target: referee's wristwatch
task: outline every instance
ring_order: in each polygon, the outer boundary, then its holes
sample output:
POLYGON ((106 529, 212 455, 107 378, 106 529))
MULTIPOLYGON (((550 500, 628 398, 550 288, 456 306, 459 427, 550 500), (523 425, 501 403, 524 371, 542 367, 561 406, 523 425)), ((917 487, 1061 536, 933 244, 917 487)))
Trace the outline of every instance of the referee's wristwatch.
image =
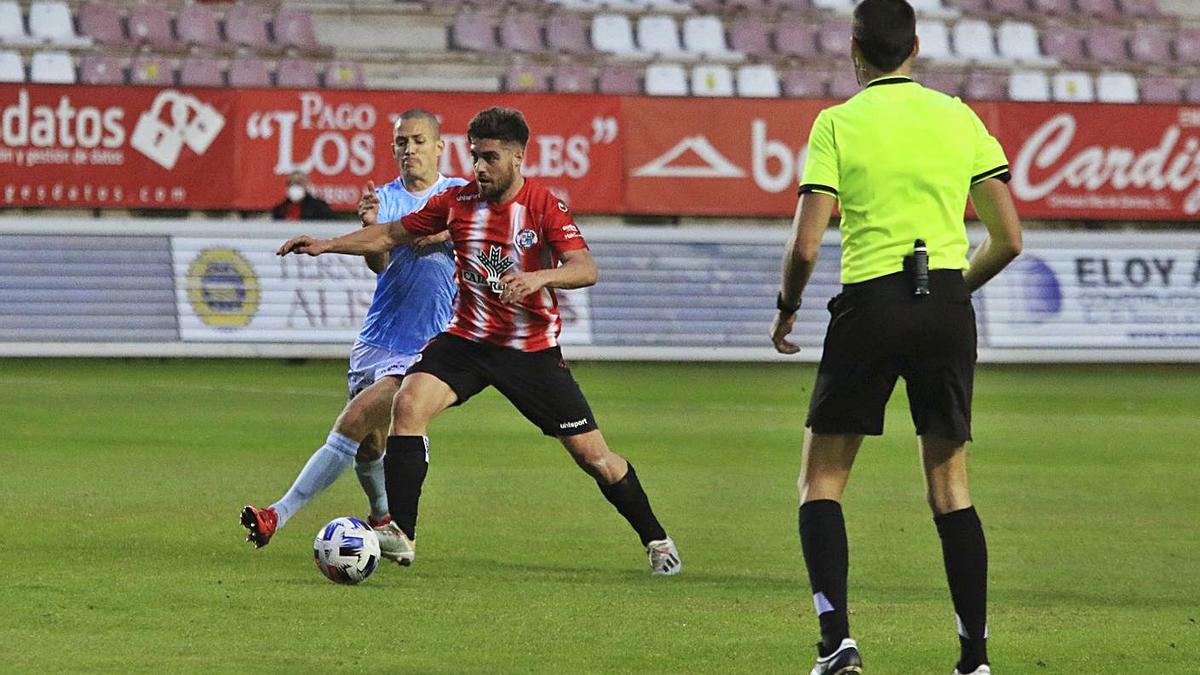
POLYGON ((782 291, 780 291, 777 296, 777 308, 779 311, 789 315, 796 314, 800 308, 802 303, 800 299, 793 307, 786 304, 783 299, 782 291))

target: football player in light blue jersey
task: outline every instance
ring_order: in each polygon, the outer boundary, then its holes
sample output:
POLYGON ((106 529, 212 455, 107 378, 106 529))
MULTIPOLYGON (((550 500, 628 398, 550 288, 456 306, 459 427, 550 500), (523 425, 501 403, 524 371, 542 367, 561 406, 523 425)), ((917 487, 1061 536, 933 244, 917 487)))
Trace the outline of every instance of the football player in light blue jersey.
MULTIPOLYGON (((285 495, 266 509, 246 505, 241 514, 241 523, 249 532, 247 539, 258 548, 264 547, 283 524, 353 464, 370 506, 369 521, 379 536, 381 555, 405 566, 412 561, 412 547, 389 517, 382 458, 393 399, 401 379, 427 341, 444 329, 450 319, 456 290, 454 253, 446 232, 382 254, 367 257, 367 265, 378 274, 376 291, 359 335, 352 349, 348 374, 349 400, 323 445, 313 454, 285 495)), ((393 151, 401 176, 377 190, 370 182, 358 207, 363 225, 392 221, 421 208, 430 197, 450 187, 467 184, 462 178, 448 178, 438 173, 438 163, 444 147, 437 118, 430 112, 414 108, 401 114, 393 128, 393 151)))

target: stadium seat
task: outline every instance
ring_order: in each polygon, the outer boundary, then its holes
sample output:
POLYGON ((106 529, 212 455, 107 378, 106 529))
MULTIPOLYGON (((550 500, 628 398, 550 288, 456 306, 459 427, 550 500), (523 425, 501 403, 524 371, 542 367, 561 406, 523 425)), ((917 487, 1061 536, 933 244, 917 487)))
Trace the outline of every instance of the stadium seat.
POLYGON ((1104 72, 1095 77, 1096 100, 1105 103, 1137 103, 1139 99, 1138 82, 1132 74, 1125 72, 1104 72))
POLYGON ((1200 29, 1192 28, 1182 28, 1176 34, 1173 40, 1174 54, 1177 61, 1182 65, 1200 65, 1200 29))
POLYGON ((1119 0, 1118 5, 1123 15, 1133 18, 1156 18, 1161 16, 1161 11, 1156 0, 1119 0))
POLYGON ((990 11, 1001 15, 1021 17, 1030 15, 1033 13, 1028 0, 990 0, 989 5, 990 11))
POLYGON ((633 29, 628 16, 620 14, 598 14, 593 16, 591 28, 591 41, 596 50, 610 54, 630 56, 643 56, 635 45, 633 29))
POLYGON ((231 6, 225 11, 224 20, 224 33, 226 42, 235 47, 242 47, 261 53, 269 53, 278 51, 275 43, 271 41, 267 31, 267 22, 261 11, 263 5, 239 2, 231 6))
POLYGON ((14 51, 4 50, 0 52, 0 82, 7 83, 21 83, 25 81, 25 69, 20 55, 14 51))
POLYGON ((253 58, 237 58, 232 61, 228 73, 229 86, 234 87, 272 87, 272 73, 269 64, 261 59, 253 58))
POLYGON ((1141 101, 1145 103, 1174 104, 1180 103, 1182 99, 1183 88, 1186 82, 1183 78, 1175 77, 1149 77, 1141 80, 1139 88, 1141 101))
POLYGON ((125 83, 125 71, 122 63, 115 57, 106 55, 88 54, 80 57, 79 72, 79 83, 89 85, 119 85, 125 83))
POLYGON ((29 46, 39 42, 26 32, 22 11, 16 0, 0 0, 0 43, 9 46, 29 46))
POLYGON ((302 59, 286 58, 279 61, 276 71, 276 87, 308 89, 320 87, 320 82, 317 70, 311 61, 302 59))
POLYGON ((974 71, 967 76, 963 89, 963 98, 972 101, 1000 101, 1009 98, 1008 89, 1008 75, 1003 73, 991 71, 974 71))
POLYGON ((821 52, 826 55, 840 57, 844 59, 848 58, 852 33, 852 28, 849 22, 841 20, 828 21, 821 25, 817 33, 817 44, 821 52))
POLYGON ((551 89, 556 92, 565 93, 593 93, 596 89, 596 75, 593 69, 587 66, 571 64, 557 66, 551 76, 551 89))
POLYGON ((729 32, 730 47, 737 52, 756 58, 761 58, 773 55, 775 51, 771 45, 770 26, 765 20, 757 17, 740 17, 731 24, 729 32))
POLYGON ((90 0, 80 5, 78 11, 78 20, 80 33, 103 45, 113 47, 124 47, 131 44, 125 34, 120 13, 114 5, 96 0, 90 0))
POLYGON ((919 74, 916 79, 921 85, 955 97, 962 95, 966 77, 962 72, 942 71, 927 71, 919 74))
POLYGON ((550 85, 551 67, 534 64, 513 64, 508 70, 503 79, 504 90, 512 92, 546 92, 551 90, 550 85))
POLYGON ((638 48, 643 52, 664 58, 673 59, 694 58, 694 55, 684 53, 680 41, 679 31, 674 18, 666 15, 644 15, 638 17, 636 27, 638 48))
POLYGON ((1014 101, 1050 101, 1050 81, 1045 72, 1038 70, 1016 70, 1010 73, 1008 85, 1008 98, 1014 101))
POLYGON ((365 85, 365 77, 362 65, 356 62, 337 60, 329 63, 323 74, 324 87, 344 89, 362 89, 365 85))
POLYGON ((683 66, 676 64, 655 63, 648 66, 645 73, 645 93, 649 95, 664 96, 688 96, 688 76, 683 66))
POLYGON ((823 98, 826 94, 825 90, 827 77, 825 73, 814 71, 810 68, 799 68, 784 72, 781 77, 781 82, 784 95, 791 98, 823 98))
POLYGON ((601 69, 597 83, 597 91, 602 94, 619 95, 633 95, 642 93, 641 75, 638 69, 632 66, 619 64, 608 64, 601 69))
POLYGON ((956 10, 963 14, 978 15, 983 14, 990 11, 988 0, 950 0, 950 2, 956 10))
POLYGON ((496 16, 488 13, 478 12, 457 14, 450 28, 450 46, 454 49, 492 53, 500 51, 497 35, 498 21, 496 16))
POLYGON ((1119 18, 1122 12, 1120 8, 1117 4, 1117 0, 1076 0, 1076 8, 1082 13, 1109 20, 1119 18))
POLYGON ((30 82, 37 83, 66 84, 76 84, 76 71, 71 57, 67 52, 53 51, 39 51, 33 54, 30 64, 30 82))
POLYGON ((691 72, 691 92, 693 96, 709 96, 730 97, 734 95, 734 85, 733 74, 728 66, 721 64, 702 64, 694 67, 691 72))
POLYGON ((1031 0, 1031 5, 1035 12, 1044 15, 1062 16, 1064 17, 1072 15, 1075 11, 1071 0, 1031 0))
POLYGON ((812 4, 814 8, 831 10, 842 13, 851 14, 856 3, 855 0, 812 0, 812 4))
POLYGON ((726 0, 724 9, 731 12, 740 13, 761 13, 769 11, 772 8, 770 0, 726 0))
POLYGON ((707 59, 724 60, 731 60, 740 59, 742 55, 729 49, 727 45, 724 25, 719 17, 710 15, 689 17, 683 21, 683 46, 690 53, 704 55, 707 59))
POLYGON ((995 62, 999 60, 996 50, 994 35, 991 26, 985 21, 974 19, 963 19, 955 24, 953 30, 953 38, 954 52, 958 57, 981 63, 995 62))
POLYGON ((555 14, 548 19, 545 30, 545 38, 548 49, 553 52, 573 54, 585 54, 592 51, 587 34, 587 28, 584 18, 577 14, 555 14))
POLYGON ((1123 29, 1107 26, 1101 26, 1090 31, 1085 38, 1085 44, 1088 54, 1094 62, 1102 64, 1123 64, 1129 61, 1127 45, 1128 35, 1123 29))
POLYGON ((796 13, 809 11, 813 8, 811 0, 767 0, 772 9, 784 12, 796 13))
POLYGON ((133 58, 130 66, 129 79, 131 84, 138 85, 174 86, 174 71, 170 63, 163 57, 150 54, 141 54, 133 58))
POLYGON ((910 4, 915 11, 917 17, 924 19, 943 18, 951 18, 959 15, 961 12, 958 7, 944 5, 942 0, 910 0, 910 4))
POLYGON ((501 19, 499 27, 500 44, 507 50, 515 52, 532 53, 545 51, 545 46, 542 39, 542 23, 540 17, 534 13, 509 13, 501 19))
POLYGON ((186 58, 181 62, 179 70, 179 81, 181 86, 200 87, 225 87, 223 64, 219 60, 206 57, 193 56, 186 58))
POLYGON ((282 48, 292 49, 304 54, 316 56, 330 56, 334 50, 329 46, 323 44, 318 41, 312 17, 307 11, 299 8, 285 7, 280 10, 272 24, 275 41, 282 48))
POLYGON ((1054 62, 1041 54, 1037 28, 1031 23, 1023 21, 1005 20, 998 26, 996 36, 1000 56, 1005 59, 1025 64, 1049 64, 1054 62))
POLYGON ((694 10, 691 5, 681 0, 646 0, 645 5, 650 11, 678 14, 686 14, 694 10))
POLYGON ((1200 80, 1195 80, 1193 79, 1186 82, 1183 93, 1185 102, 1192 104, 1200 104, 1200 80))
POLYGON ((778 98, 781 94, 779 77, 774 67, 770 64, 742 65, 737 71, 736 77, 737 95, 744 97, 778 98))
POLYGON ((848 99, 857 94, 861 88, 851 67, 846 66, 839 68, 832 73, 828 84, 829 96, 836 99, 848 99))
MULTIPOLYGON (((146 45, 158 51, 174 52, 184 47, 175 37, 171 29, 170 18, 165 8, 161 5, 150 3, 141 3, 130 6, 128 20, 128 35, 131 42, 140 45, 146 45)), ((179 23, 181 30, 184 24, 182 17, 179 23)), ((216 43, 220 43, 219 36, 216 43)))
POLYGON ((1085 34, 1082 30, 1066 26, 1046 26, 1042 32, 1043 54, 1064 63, 1081 63, 1087 60, 1083 52, 1083 41, 1085 34))
POLYGON ((1093 77, 1085 71, 1064 71, 1053 74, 1052 83, 1052 91, 1054 100, 1060 102, 1091 102, 1095 100, 1093 77))
POLYGON ((28 18, 30 35, 37 40, 50 43, 51 45, 70 48, 91 46, 93 42, 90 37, 81 36, 76 33, 71 12, 66 3, 55 0, 37 0, 30 5, 28 18))
MULTIPOLYGON (((206 6, 202 4, 190 4, 184 6, 179 12, 176 24, 179 40, 188 45, 215 50, 224 48, 225 44, 221 37, 217 16, 206 6)), ((151 5, 136 5, 131 12, 130 34, 133 35, 133 14, 137 9, 145 7, 154 7, 165 16, 165 12, 162 8, 151 5)))
POLYGON ((1171 42, 1171 35, 1159 26, 1151 25, 1141 25, 1135 29, 1129 40, 1129 49, 1134 61, 1140 65, 1168 65, 1174 63, 1170 48, 1171 42))
POLYGON ((814 57, 818 54, 817 43, 816 27, 802 21, 786 21, 776 27, 774 38, 776 52, 785 56, 814 57))
POLYGON ((920 46, 919 59, 947 62, 955 60, 950 44, 950 34, 945 24, 940 21, 924 20, 918 20, 916 24, 916 33, 920 40, 920 46))

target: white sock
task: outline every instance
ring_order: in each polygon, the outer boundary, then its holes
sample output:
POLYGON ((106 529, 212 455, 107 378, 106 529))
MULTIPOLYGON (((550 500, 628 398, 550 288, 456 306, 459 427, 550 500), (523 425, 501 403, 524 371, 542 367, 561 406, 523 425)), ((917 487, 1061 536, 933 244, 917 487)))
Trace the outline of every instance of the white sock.
POLYGON ((355 470, 360 484, 369 501, 371 520, 380 521, 389 514, 384 471, 384 459, 381 457, 375 461, 355 464, 355 470))
POLYGON ((272 506, 278 514, 278 527, 282 527, 287 520, 321 492, 327 488, 353 463, 359 443, 339 433, 331 431, 325 443, 309 459, 286 494, 272 506))

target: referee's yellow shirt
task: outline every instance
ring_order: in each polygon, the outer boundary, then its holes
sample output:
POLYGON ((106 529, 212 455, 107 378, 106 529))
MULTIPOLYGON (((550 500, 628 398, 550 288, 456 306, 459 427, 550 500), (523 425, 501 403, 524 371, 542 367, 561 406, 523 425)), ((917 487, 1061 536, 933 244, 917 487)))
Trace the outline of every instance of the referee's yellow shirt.
POLYGON ((837 198, 840 202, 842 243, 841 282, 847 285, 902 271, 904 257, 911 254, 915 239, 926 241, 931 269, 967 269, 969 252, 963 216, 970 186, 990 178, 1009 179, 1007 160, 997 140, 987 130, 977 115, 961 100, 924 87, 906 77, 893 76, 874 80, 848 101, 821 111, 815 120, 810 135, 800 192, 820 192, 837 198))

